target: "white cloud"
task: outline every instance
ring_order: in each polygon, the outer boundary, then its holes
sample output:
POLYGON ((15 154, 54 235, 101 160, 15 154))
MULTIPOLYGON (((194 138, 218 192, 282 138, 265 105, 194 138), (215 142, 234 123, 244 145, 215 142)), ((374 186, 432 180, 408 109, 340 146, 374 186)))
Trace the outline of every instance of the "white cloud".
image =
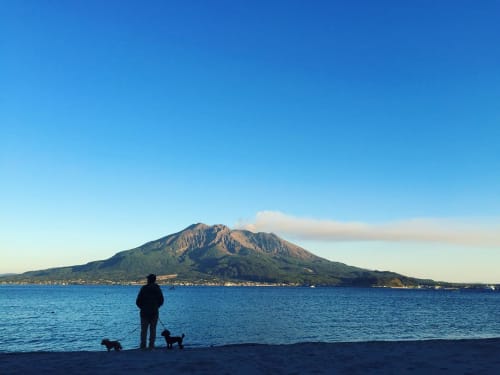
POLYGON ((307 240, 346 241, 380 241, 395 242, 400 241, 446 243, 461 245, 481 247, 500 247, 500 222, 486 223, 482 221, 449 219, 421 218, 374 224, 359 222, 346 222, 295 217, 277 211, 262 211, 257 213, 254 222, 248 223, 239 223, 237 227, 256 232, 273 232, 283 236, 287 236, 307 240))

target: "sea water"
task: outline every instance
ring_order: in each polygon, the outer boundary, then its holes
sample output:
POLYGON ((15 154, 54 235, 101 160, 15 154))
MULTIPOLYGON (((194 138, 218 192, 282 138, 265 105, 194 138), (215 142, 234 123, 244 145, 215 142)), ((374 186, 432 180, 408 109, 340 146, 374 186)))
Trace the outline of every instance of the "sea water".
MULTIPOLYGON (((165 305, 161 308, 156 346, 166 346, 159 334, 165 325, 175 335, 185 334, 186 347, 212 346, 245 343, 284 344, 303 342, 320 342, 481 338, 500 337, 500 292, 408 290, 376 288, 213 287, 177 287, 173 290, 164 285, 165 305)), ((0 286, 0 352, 27 351, 56 351, 105 350, 100 344, 103 337, 121 341, 124 349, 137 349, 139 342, 139 314, 135 302, 139 286, 19 286, 0 286)))

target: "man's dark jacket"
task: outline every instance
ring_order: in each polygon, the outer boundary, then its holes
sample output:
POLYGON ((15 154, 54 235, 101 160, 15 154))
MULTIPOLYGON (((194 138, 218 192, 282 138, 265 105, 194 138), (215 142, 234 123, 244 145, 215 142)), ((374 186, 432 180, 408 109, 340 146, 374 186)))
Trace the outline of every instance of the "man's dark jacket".
POLYGON ((163 294, 159 286, 155 283, 150 283, 142 287, 138 295, 136 301, 136 305, 141 309, 141 315, 150 316, 157 315, 159 307, 163 305, 164 301, 163 294))

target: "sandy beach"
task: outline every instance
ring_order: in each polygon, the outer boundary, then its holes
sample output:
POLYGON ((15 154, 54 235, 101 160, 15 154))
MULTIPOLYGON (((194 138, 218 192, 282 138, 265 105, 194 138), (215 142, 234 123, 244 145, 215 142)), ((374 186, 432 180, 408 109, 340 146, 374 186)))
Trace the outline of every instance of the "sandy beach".
POLYGON ((153 351, 127 350, 119 352, 56 352, 4 353, 0 354, 0 374, 57 374, 61 373, 80 374, 162 374, 171 373, 194 374, 429 374, 441 373, 462 374, 500 374, 500 338, 475 340, 443 340, 387 342, 333 343, 303 343, 288 345, 268 345, 250 344, 200 348, 171 349, 158 348, 153 351))

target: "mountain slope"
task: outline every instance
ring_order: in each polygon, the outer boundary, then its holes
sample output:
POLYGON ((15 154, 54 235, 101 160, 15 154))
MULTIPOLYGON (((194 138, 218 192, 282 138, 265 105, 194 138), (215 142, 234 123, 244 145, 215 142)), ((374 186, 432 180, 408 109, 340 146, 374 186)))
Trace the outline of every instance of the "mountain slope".
POLYGON ((120 282, 141 280, 146 274, 153 273, 160 275, 175 275, 177 281, 200 283, 229 281, 279 283, 305 285, 309 284, 363 286, 382 285, 416 285, 419 280, 388 272, 371 271, 320 258, 300 247, 269 233, 254 233, 243 230, 231 230, 223 225, 194 224, 184 230, 145 244, 134 249, 120 252, 108 259, 75 266, 29 272, 10 278, 16 280, 41 281, 45 280, 72 281, 80 280, 87 281, 107 280, 120 282))

